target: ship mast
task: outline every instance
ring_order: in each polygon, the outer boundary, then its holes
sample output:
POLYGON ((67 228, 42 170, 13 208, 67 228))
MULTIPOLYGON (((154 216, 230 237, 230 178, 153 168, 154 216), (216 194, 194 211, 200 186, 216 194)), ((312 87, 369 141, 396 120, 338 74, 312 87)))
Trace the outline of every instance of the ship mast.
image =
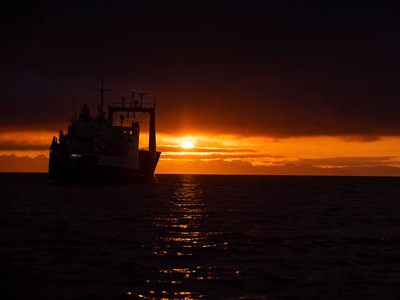
POLYGON ((104 109, 103 111, 104 102, 104 93, 112 90, 110 89, 104 89, 104 83, 103 76, 101 76, 101 87, 98 89, 92 89, 95 91, 100 91, 101 93, 101 99, 100 108, 103 113, 104 109))

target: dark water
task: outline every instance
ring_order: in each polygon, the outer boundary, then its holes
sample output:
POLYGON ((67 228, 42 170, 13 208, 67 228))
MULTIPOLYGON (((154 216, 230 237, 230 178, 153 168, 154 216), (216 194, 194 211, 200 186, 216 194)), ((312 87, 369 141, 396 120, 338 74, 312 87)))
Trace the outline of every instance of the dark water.
POLYGON ((0 258, 0 299, 241 299, 398 299, 400 295, 400 178, 320 177, 238 176, 204 176, 160 175, 156 185, 71 186, 55 184, 43 174, 0 174, 0 237, 1 241, 0 258))

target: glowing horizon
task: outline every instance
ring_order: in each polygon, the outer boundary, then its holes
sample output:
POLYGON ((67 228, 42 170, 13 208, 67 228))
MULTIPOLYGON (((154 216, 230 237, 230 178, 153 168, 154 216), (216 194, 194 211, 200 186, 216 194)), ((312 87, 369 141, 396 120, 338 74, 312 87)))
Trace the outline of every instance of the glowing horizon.
MULTIPOLYGON (((199 173, 258 174, 280 172, 289 174, 296 173, 313 174, 317 172, 339 171, 351 168, 358 168, 362 174, 361 168, 381 168, 387 171, 392 174, 390 170, 400 168, 400 137, 384 137, 368 142, 360 139, 347 137, 302 137, 277 139, 272 137, 200 134, 170 135, 157 133, 157 148, 162 154, 155 173, 199 173)), ((0 155, 10 155, 34 157, 41 155, 48 157, 50 143, 54 132, 46 131, 31 132, 27 131, 19 132, 0 133, 0 155)))

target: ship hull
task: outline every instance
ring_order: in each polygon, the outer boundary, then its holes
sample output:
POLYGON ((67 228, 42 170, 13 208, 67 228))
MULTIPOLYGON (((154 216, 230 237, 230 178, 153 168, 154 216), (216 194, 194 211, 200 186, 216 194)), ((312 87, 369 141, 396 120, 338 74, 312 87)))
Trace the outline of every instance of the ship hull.
POLYGON ((49 174, 51 178, 59 182, 68 183, 85 183, 89 184, 120 183, 152 183, 154 176, 154 171, 160 156, 160 152, 156 152, 155 158, 150 157, 149 151, 141 151, 138 167, 134 168, 118 165, 119 166, 99 164, 98 156, 89 154, 82 154, 78 155, 69 153, 64 153, 56 152, 50 153, 49 168, 49 174))

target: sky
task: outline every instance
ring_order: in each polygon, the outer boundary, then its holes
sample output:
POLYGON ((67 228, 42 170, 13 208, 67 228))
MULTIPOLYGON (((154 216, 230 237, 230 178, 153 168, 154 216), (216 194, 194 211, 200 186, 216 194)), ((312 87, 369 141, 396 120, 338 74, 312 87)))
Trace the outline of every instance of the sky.
POLYGON ((400 51, 400 4, 382 1, 319 1, 268 1, 258 4, 247 1, 179 3, 171 1, 163 4, 128 1, 82 1, 28 3, 14 1, 0 4, 2 46, 0 50, 0 143, 1 171, 45 171, 49 145, 59 129, 66 129, 68 119, 84 102, 93 108, 99 103, 99 95, 91 90, 98 87, 102 74, 111 90, 105 102, 114 102, 120 97, 129 96, 131 89, 142 90, 157 98, 157 146, 163 152, 156 173, 264 174, 295 175, 400 175, 400 61, 397 56, 400 51), (195 148, 185 149, 179 146, 185 141, 193 142, 195 148))

